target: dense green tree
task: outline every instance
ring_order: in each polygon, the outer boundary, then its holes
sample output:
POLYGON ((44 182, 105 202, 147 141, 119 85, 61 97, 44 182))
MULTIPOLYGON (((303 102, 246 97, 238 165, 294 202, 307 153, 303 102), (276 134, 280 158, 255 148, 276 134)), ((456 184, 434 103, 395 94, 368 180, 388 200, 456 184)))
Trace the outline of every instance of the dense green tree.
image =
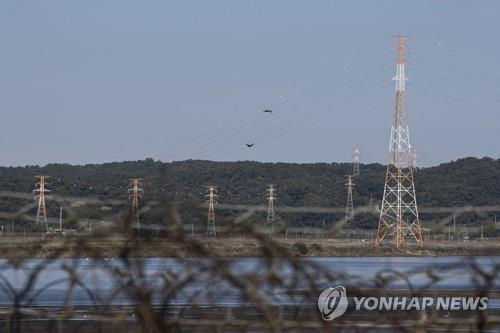
MULTIPOLYGON (((148 159, 141 161, 134 161, 85 165, 51 164, 44 166, 0 167, 0 191, 5 191, 32 194, 35 175, 44 174, 49 176, 49 187, 57 196, 94 197, 104 199, 127 199, 128 178, 140 177, 144 179, 145 200, 164 200, 161 202, 183 202, 182 215, 184 219, 195 218, 203 222, 203 214, 196 205, 204 200, 205 186, 213 184, 219 187, 220 203, 265 205, 265 189, 268 184, 274 184, 277 189, 277 205, 304 206, 343 207, 346 199, 345 176, 350 170, 350 163, 313 163, 305 164, 283 163, 263 163, 251 161, 221 162, 194 160, 166 163, 148 159)), ((420 206, 497 205, 500 200, 500 160, 488 158, 465 158, 428 168, 419 168, 415 174, 417 197, 420 206)), ((377 205, 382 197, 385 167, 379 164, 366 164, 361 166, 361 175, 355 179, 354 198, 355 205, 366 205, 371 201, 377 205)), ((84 218, 123 217, 126 205, 111 208, 104 206, 75 210, 84 218)), ((322 214, 309 214, 305 216, 286 216, 286 220, 295 225, 314 225, 332 223, 332 216, 327 219, 322 214)), ((0 211, 11 214, 27 204, 26 199, 2 197, 0 201, 0 211)), ((158 208, 147 212, 144 223, 155 223, 172 219, 163 209, 158 208)), ((359 216, 359 226, 371 226, 370 216, 359 216)), ((57 211, 57 206, 51 203, 50 211, 57 211)), ((264 219, 258 213, 253 219, 264 219)), ((34 208, 27 213, 34 214, 34 208)))

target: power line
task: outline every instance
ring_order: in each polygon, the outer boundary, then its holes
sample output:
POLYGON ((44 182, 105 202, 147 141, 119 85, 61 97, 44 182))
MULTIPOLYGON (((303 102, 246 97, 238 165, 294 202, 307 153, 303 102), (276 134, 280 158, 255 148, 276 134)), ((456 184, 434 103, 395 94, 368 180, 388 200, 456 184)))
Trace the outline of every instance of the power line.
MULTIPOLYGON (((171 148, 161 148, 150 153, 149 153, 147 157, 164 153, 169 153, 172 149, 177 149, 183 147, 187 144, 195 142, 203 142, 205 137, 213 138, 214 132, 217 133, 224 129, 230 127, 235 123, 237 128, 239 124, 244 123, 257 115, 252 113, 251 115, 242 119, 237 119, 232 122, 228 125, 227 123, 224 125, 219 127, 212 130, 207 131, 194 138, 190 138, 186 140, 182 141, 171 148)), ((310 93, 315 91, 316 89, 324 87, 336 82, 340 79, 348 75, 374 63, 378 60, 385 57, 387 52, 380 56, 375 58, 364 64, 358 67, 335 79, 330 80, 323 84, 321 84, 295 97, 293 97, 275 106, 277 108, 281 107, 292 101, 308 95, 310 93)), ((260 117, 251 123, 258 123, 262 117, 260 117)), ((362 74, 362 78, 370 73, 365 72, 362 74)), ((346 84, 344 83, 336 87, 342 87, 346 84)), ((377 67, 377 70, 380 70, 380 67, 377 67)), ((297 106, 295 104, 292 108, 297 106)), ((330 90, 326 92, 331 92, 330 90)))
POLYGON ((488 113, 500 114, 500 112, 494 109, 484 106, 471 102, 463 101, 443 94, 436 91, 432 91, 428 89, 419 86, 413 85, 411 86, 425 96, 433 98, 439 98, 448 102, 451 102, 461 106, 467 106, 473 109, 472 112, 481 111, 488 113))
POLYGON ((354 72, 360 71, 361 69, 373 64, 377 61, 385 58, 390 52, 391 51, 387 51, 380 55, 365 63, 354 67, 337 78, 332 79, 327 81, 324 83, 318 85, 294 97, 292 97, 281 103, 280 103, 271 107, 276 108, 286 103, 287 102, 297 99, 319 88, 321 88, 330 84, 354 72))
MULTIPOLYGON (((311 117, 305 120, 298 119, 298 120, 284 125, 275 129, 271 129, 267 135, 264 131, 260 131, 254 134, 260 139, 255 141, 256 143, 278 139, 291 134, 296 134, 297 130, 307 127, 310 127, 323 122, 328 119, 346 114, 352 110, 365 106, 369 103, 382 97, 387 96, 390 92, 383 92, 385 93, 373 96, 369 99, 365 100, 361 103, 360 103, 346 107, 339 105, 334 105, 338 108, 341 108, 341 111, 333 113, 321 114, 322 117, 316 117, 318 118, 311 117)), ((233 152, 241 149, 241 143, 230 142, 231 145, 236 145, 233 149, 224 147, 220 147, 208 152, 203 156, 208 157, 210 153, 220 154, 222 152, 233 152)), ((375 91, 384 90, 384 86, 377 88, 375 91)), ((323 109, 327 111, 332 107, 328 107, 323 109)), ((355 100, 359 101, 359 98, 355 100)))
POLYGON ((417 59, 422 61, 428 64, 454 72, 461 77, 466 76, 473 77, 484 80, 485 79, 492 81, 500 85, 500 78, 489 74, 478 72, 472 71, 468 71, 462 67, 457 67, 449 63, 441 62, 440 60, 432 59, 428 57, 413 53, 412 52, 412 56, 416 57, 417 59))
MULTIPOLYGON (((471 85, 456 81, 448 80, 450 79, 440 77, 434 74, 431 74, 424 71, 420 71, 411 75, 426 81, 424 82, 435 81, 442 82, 446 83, 452 87, 452 88, 456 88, 458 86, 467 89, 467 94, 471 94, 476 96, 484 100, 486 96, 481 94, 486 93, 487 98, 496 100, 500 102, 500 98, 496 97, 494 92, 489 93, 484 89, 484 85, 480 88, 471 85)), ((439 84, 442 85, 442 83, 439 84)))
MULTIPOLYGON (((343 108, 345 104, 348 106, 354 102, 359 102, 362 95, 363 98, 372 94, 383 90, 384 86, 374 84, 370 89, 366 89, 362 92, 356 92, 344 97, 350 97, 349 99, 332 102, 332 105, 326 105, 322 107, 310 110, 296 115, 292 118, 285 121, 275 126, 272 125, 279 120, 273 119, 267 127, 260 129, 252 133, 252 136, 260 140, 252 140, 257 143, 261 141, 264 135, 269 132, 278 133, 284 129, 286 129, 298 124, 300 128, 307 124, 312 120, 314 122, 315 118, 323 115, 334 107, 337 108, 343 108)), ((239 134, 232 137, 228 136, 222 145, 231 145, 236 142, 232 139, 235 137, 239 137, 239 134)), ((216 151, 220 149, 221 145, 214 148, 216 151)), ((205 151, 205 154, 209 154, 211 150, 205 151)), ((240 146, 244 143, 240 141, 240 146)))
MULTIPOLYGON (((220 132, 214 131, 209 139, 199 143, 195 145, 195 148, 200 147, 202 142, 204 148, 205 146, 216 143, 222 140, 225 140, 234 136, 240 136, 244 133, 249 133, 255 128, 269 123, 274 121, 275 122, 283 118, 288 117, 291 115, 295 115, 302 110, 305 106, 317 104, 322 99, 316 99, 305 104, 305 102, 301 102, 291 106, 286 112, 276 113, 271 117, 260 117, 251 122, 245 123, 243 125, 234 127, 225 132, 220 132)), ((348 90, 349 88, 359 86, 359 82, 367 82, 366 80, 371 77, 376 77, 379 73, 383 72, 385 68, 378 68, 375 72, 366 73, 334 88, 339 90, 325 91, 315 97, 337 96, 339 92, 348 90)), ((189 149, 189 145, 186 147, 173 147, 161 153, 175 153, 179 151, 184 151, 189 149)), ((300 113, 299 116, 303 116, 300 113)))
MULTIPOLYGON (((355 105, 349 108, 345 108, 340 112, 332 114, 328 114, 324 117, 317 119, 313 122, 299 124, 299 126, 294 128, 294 127, 287 126, 286 130, 279 133, 271 133, 267 136, 261 136, 260 139, 266 141, 271 141, 276 142, 280 139, 290 135, 296 135, 296 132, 301 129, 319 124, 326 120, 334 117, 341 116, 346 114, 350 111, 364 106, 368 103, 377 99, 381 97, 388 96, 390 92, 386 92, 383 94, 379 95, 372 99, 368 100, 361 104, 355 105)), ((238 146, 229 151, 225 150, 221 150, 227 153, 231 153, 238 150, 241 150, 241 145, 238 146)), ((220 149, 217 151, 219 154, 215 156, 220 156, 220 149)))

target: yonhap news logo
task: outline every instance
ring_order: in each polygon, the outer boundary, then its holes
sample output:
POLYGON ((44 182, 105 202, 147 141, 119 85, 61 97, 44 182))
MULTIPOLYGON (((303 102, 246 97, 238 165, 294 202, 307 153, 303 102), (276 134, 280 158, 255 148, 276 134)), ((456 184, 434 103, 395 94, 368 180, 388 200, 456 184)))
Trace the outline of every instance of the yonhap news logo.
MULTIPOLYGON (((488 297, 392 297, 382 297, 352 297, 353 304, 351 304, 352 308, 356 311, 379 311, 383 310, 392 311, 422 311, 432 309, 436 310, 455 311, 483 311, 488 309, 488 297)), ((326 321, 330 321, 343 315, 347 310, 350 304, 348 298, 346 288, 342 286, 326 288, 319 296, 318 301, 318 307, 322 317, 326 321)))
POLYGON ((325 289, 320 295, 318 299, 318 307, 321 313, 322 317, 325 321, 330 321, 341 316, 346 312, 348 305, 348 300, 346 290, 343 286, 337 286, 339 287, 325 289))

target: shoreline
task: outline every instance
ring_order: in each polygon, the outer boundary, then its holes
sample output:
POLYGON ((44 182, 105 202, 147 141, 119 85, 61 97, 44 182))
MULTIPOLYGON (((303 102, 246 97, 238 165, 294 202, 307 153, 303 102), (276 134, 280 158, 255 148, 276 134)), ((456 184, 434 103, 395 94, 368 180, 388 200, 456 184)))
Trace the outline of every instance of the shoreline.
POLYGON ((2 237, 0 244, 0 258, 7 259, 48 258, 105 258, 125 256, 151 258, 172 257, 179 258, 202 257, 287 257, 427 257, 454 256, 500 256, 500 242, 496 240, 465 242, 452 241, 426 242, 422 249, 414 245, 397 249, 388 244, 375 248, 371 242, 337 240, 333 239, 280 239, 273 242, 246 238, 221 238, 217 239, 191 238, 182 241, 160 238, 128 241, 122 238, 103 238, 43 239, 39 237, 2 237))

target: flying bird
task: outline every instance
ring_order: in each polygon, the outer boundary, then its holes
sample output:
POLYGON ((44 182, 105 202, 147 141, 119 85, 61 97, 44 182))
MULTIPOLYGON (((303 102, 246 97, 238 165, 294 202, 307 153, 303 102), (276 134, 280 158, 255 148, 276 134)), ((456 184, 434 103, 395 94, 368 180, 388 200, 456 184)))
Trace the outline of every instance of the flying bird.
POLYGON ((253 147, 255 143, 250 143, 252 144, 247 144, 245 145, 249 148, 253 147))
POLYGON ((272 113, 273 111, 269 109, 265 109, 267 110, 263 110, 262 112, 268 113, 272 113))

